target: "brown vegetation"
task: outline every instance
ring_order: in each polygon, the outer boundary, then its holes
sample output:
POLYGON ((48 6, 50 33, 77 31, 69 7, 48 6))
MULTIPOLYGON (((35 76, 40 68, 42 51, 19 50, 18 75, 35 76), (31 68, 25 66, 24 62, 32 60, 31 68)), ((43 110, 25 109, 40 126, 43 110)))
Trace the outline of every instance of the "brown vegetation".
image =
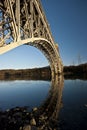
MULTIPOLYGON (((19 80, 24 79, 29 80, 33 79, 32 80, 36 79, 37 80, 50 80, 51 78, 51 71, 49 66, 47 67, 40 68, 28 69, 12 70, 13 69, 4 70, 0 70, 0 80, 15 80, 15 79, 19 80)), ((87 79, 87 63, 84 64, 83 64, 76 66, 64 66, 63 73, 64 71, 64 77, 68 79, 73 79, 71 78, 77 79, 75 78, 87 79)))
POLYGON ((87 79, 87 63, 83 64, 81 64, 77 66, 65 66, 63 71, 64 73, 64 77, 67 78, 77 78, 78 76, 79 80, 81 78, 87 79))
POLYGON ((18 80, 25 79, 45 79, 43 80, 48 79, 52 78, 51 77, 51 72, 49 67, 45 67, 41 68, 37 68, 31 69, 26 69, 14 70, 10 69, 6 70, 0 70, 0 80, 11 80, 20 79, 18 80))

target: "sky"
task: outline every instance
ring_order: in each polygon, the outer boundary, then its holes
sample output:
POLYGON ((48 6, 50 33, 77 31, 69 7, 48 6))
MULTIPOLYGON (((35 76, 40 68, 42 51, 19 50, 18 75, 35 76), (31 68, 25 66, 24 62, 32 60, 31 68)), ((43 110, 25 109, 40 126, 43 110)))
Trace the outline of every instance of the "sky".
MULTIPOLYGON (((60 55, 63 62, 63 65, 76 65, 80 63, 84 63, 87 62, 87 0, 41 0, 43 8, 52 32, 55 42, 58 43, 60 52, 60 55)), ((37 49, 33 47, 29 46, 22 45, 22 46, 16 48, 2 55, 0 55, 0 69, 17 69, 34 68, 41 67, 49 65, 48 61, 47 60, 43 54, 37 49)))

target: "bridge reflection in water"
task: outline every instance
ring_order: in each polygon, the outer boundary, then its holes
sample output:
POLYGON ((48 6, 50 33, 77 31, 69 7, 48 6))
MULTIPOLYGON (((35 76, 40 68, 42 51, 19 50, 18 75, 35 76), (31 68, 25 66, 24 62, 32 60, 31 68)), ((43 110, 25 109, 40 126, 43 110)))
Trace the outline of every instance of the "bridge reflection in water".
POLYGON ((50 89, 48 97, 44 102, 38 109, 34 110, 33 110, 32 114, 33 120, 34 118, 36 122, 36 126, 33 127, 33 126, 28 125, 24 127, 24 130, 28 130, 31 126, 32 129, 39 130, 59 130, 59 120, 58 122, 59 113, 63 105, 62 102, 62 92, 64 84, 64 77, 62 75, 58 76, 59 75, 55 76, 56 77, 52 79, 51 84, 51 89, 50 89))
POLYGON ((48 98, 46 100, 40 108, 39 107, 37 112, 39 113, 38 116, 38 121, 42 120, 40 119, 44 120, 44 123, 40 126, 39 127, 39 128, 44 130, 47 129, 47 130, 50 129, 50 130, 53 129, 51 130, 56 129, 54 130, 58 129, 58 121, 59 123, 58 119, 59 113, 61 108, 63 104, 62 103, 62 92, 64 83, 64 79, 63 76, 57 76, 50 82, 52 82, 51 87, 48 98))
MULTIPOLYGON (((59 120, 58 122, 59 113, 63 105, 62 102, 62 92, 64 84, 64 80, 63 76, 54 76, 56 77, 52 79, 51 84, 51 88, 49 92, 49 96, 48 97, 40 107, 35 111, 34 112, 34 118, 36 121, 37 126, 33 128, 36 128, 38 130, 58 130, 59 128, 58 129, 59 125, 59 120)), ((26 126, 25 129, 26 130, 27 127, 28 129, 28 126, 26 126)))
POLYGON ((63 76, 55 76, 54 80, 53 78, 51 82, 51 87, 49 91, 48 97, 47 98, 43 103, 42 105, 37 108, 32 108, 34 109, 30 112, 28 112, 28 110, 24 107, 25 108, 18 107, 10 109, 9 110, 4 112, 0 112, 0 130, 8 130, 12 129, 21 130, 56 130, 60 129, 58 127, 58 121, 59 123, 58 119, 59 113, 62 106, 62 92, 64 83, 64 79, 63 76))
POLYGON ((44 117, 45 117, 45 116, 49 119, 47 123, 49 124, 51 120, 52 121, 57 121, 60 109, 61 109, 62 105, 62 92, 64 83, 64 79, 63 76, 57 76, 50 82, 52 82, 51 87, 48 98, 46 100, 43 105, 42 105, 40 109, 41 109, 41 112, 44 117))

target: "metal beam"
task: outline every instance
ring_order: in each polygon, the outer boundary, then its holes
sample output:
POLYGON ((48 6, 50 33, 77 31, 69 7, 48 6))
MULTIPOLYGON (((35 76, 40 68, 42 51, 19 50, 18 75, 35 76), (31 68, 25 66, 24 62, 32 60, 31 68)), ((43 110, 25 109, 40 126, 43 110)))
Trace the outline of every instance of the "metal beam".
POLYGON ((52 72, 52 74, 54 70, 56 75, 60 70, 62 72, 63 69, 62 62, 60 59, 60 55, 57 47, 52 36, 50 28, 47 20, 42 7, 40 0, 22 0, 24 1, 18 0, 6 0, 0 4, 0 28, 1 26, 0 33, 0 54, 2 54, 24 44, 28 45, 32 45, 31 44, 39 49, 44 52, 45 56, 47 56, 47 57, 50 62, 50 64, 52 72), (3 15, 3 16, 1 15, 2 13, 3 15), (7 43, 11 42, 10 43, 10 44, 7 43), (6 41, 8 40, 9 42, 6 41))

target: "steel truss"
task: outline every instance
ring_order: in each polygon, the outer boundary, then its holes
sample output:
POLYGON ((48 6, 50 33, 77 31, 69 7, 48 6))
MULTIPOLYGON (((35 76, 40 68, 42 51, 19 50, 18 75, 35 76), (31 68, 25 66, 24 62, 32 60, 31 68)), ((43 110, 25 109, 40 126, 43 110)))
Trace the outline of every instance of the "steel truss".
POLYGON ((59 48, 57 44, 55 44, 54 40, 51 33, 49 25, 43 10, 40 0, 0 0, 0 54, 2 54, 14 48, 24 44, 34 46, 41 50, 47 58, 50 64, 51 69, 52 73, 52 76, 56 74, 61 73, 63 70, 63 65, 60 56, 59 52, 59 48))

